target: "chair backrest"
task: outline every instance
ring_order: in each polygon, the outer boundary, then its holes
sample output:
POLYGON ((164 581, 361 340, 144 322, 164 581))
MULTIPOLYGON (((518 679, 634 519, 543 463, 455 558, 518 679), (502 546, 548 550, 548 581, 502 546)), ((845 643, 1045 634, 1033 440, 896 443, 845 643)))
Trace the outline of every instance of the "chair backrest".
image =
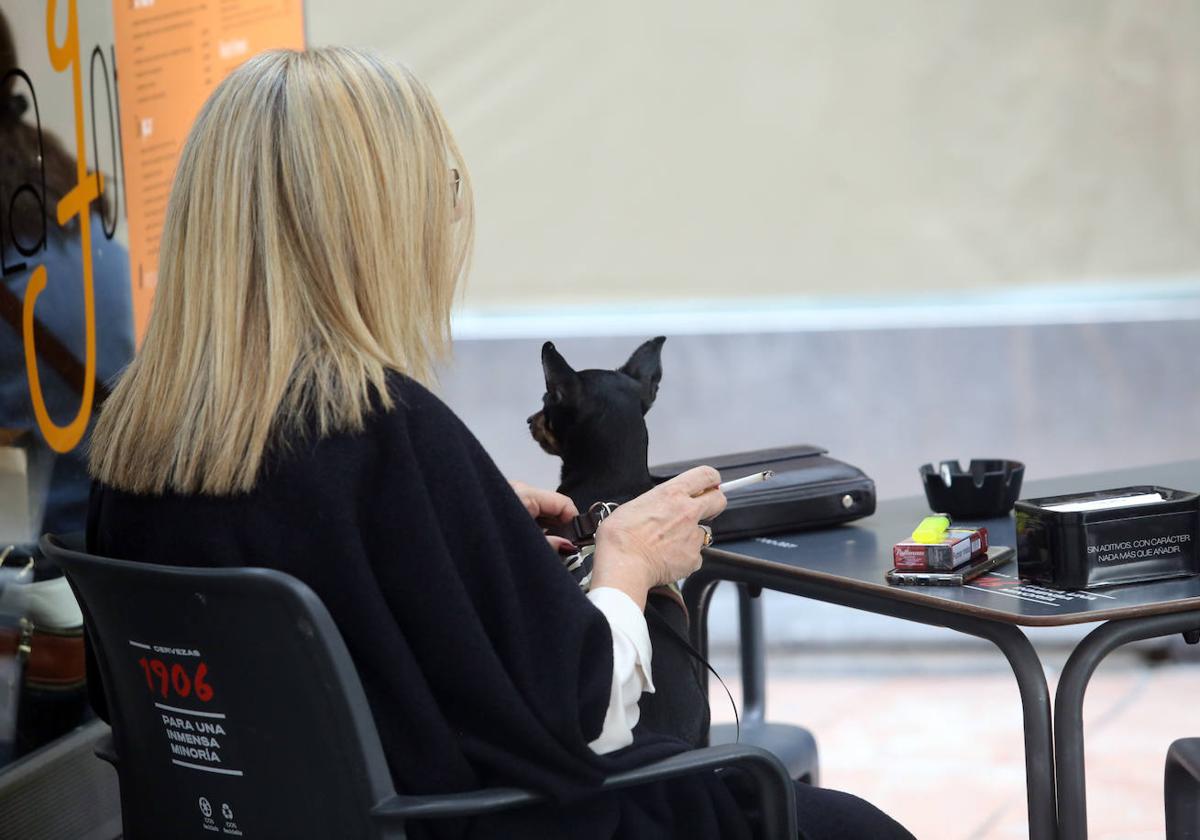
POLYGON ((42 539, 42 550, 63 568, 79 600, 102 679, 116 751, 126 839, 227 837, 352 838, 379 836, 369 817, 369 810, 394 792, 370 709, 343 640, 323 604, 307 586, 282 572, 260 568, 220 569, 171 567, 102 558, 71 549, 63 539, 48 535, 42 539))

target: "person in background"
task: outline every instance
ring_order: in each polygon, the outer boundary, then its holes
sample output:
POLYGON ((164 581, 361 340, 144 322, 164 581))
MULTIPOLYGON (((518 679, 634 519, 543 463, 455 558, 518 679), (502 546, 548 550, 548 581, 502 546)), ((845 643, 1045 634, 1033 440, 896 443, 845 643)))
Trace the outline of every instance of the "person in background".
MULTIPOLYGON (((6 270, 0 280, 0 439, 21 444, 30 455, 30 492, 35 521, 31 523, 32 539, 45 532, 78 532, 84 528, 90 484, 84 453, 87 439, 69 453, 54 453, 43 441, 37 427, 26 371, 22 321, 24 292, 33 271, 40 264, 47 268, 47 284, 35 308, 35 331, 41 383, 50 417, 59 423, 68 423, 78 409, 83 388, 85 343, 83 271, 78 219, 60 227, 57 221, 57 204, 77 183, 76 161, 57 137, 36 124, 31 92, 22 78, 10 72, 20 68, 16 47, 8 22, 0 12, 0 171, 0 250, 6 270), (10 270, 23 262, 25 268, 10 270)), ((113 231, 115 204, 104 196, 92 206, 92 255, 97 345, 96 406, 107 393, 107 385, 135 354, 129 263, 126 249, 116 240, 104 236, 103 224, 113 231)), ((112 178, 106 176, 109 193, 113 193, 112 178)))
MULTIPOLYGON (((10 480, 0 498, 0 552, 15 543, 6 560, 9 569, 35 559, 32 575, 41 593, 25 616, 35 627, 34 649, 54 635, 60 652, 52 656, 34 654, 19 683, 13 754, 26 754, 75 728, 89 716, 81 655, 63 654, 64 649, 82 653, 82 616, 57 570, 42 561, 35 542, 41 532, 76 533, 84 529, 90 484, 84 452, 88 436, 72 451, 57 454, 47 445, 38 428, 26 372, 23 326, 24 296, 31 274, 39 265, 46 267, 47 283, 34 309, 34 337, 42 392, 50 418, 63 425, 76 415, 82 398, 86 368, 83 254, 78 219, 59 226, 56 206, 77 182, 77 162, 57 137, 38 123, 34 102, 36 93, 20 75, 17 50, 7 19, 0 13, 0 260, 0 441, 10 480)), ((129 265, 126 248, 103 233, 116 231, 115 181, 106 174, 106 194, 93 204, 91 241, 96 339, 95 399, 91 417, 107 392, 105 386, 134 356, 134 338, 129 265)), ((0 632, 0 652, 15 648, 15 638, 0 632)), ((103 120, 102 108, 91 113, 103 120)))
MULTIPOLYGON (((231 73, 206 102, 183 148, 165 221, 157 296, 143 348, 117 384, 96 425, 89 465, 95 478, 86 537, 90 552, 131 560, 194 566, 270 566, 296 576, 316 591, 340 628, 363 683, 398 790, 429 794, 508 784, 544 791, 552 803, 466 822, 415 824, 413 837, 744 838, 752 830, 731 789, 713 773, 587 799, 605 775, 689 749, 689 745, 639 725, 637 699, 650 685, 652 651, 642 610, 649 588, 682 578, 698 567, 705 534, 698 524, 725 508, 716 470, 698 467, 620 506, 597 530, 592 591, 582 594, 541 527, 576 514, 569 499, 549 491, 508 483, 463 423, 426 387, 449 342, 449 311, 471 247, 474 220, 470 177, 434 99, 410 72, 364 52, 327 48, 263 53, 231 73)), ((800 818, 806 838, 910 837, 902 827, 870 805, 846 794, 799 786, 800 818)))

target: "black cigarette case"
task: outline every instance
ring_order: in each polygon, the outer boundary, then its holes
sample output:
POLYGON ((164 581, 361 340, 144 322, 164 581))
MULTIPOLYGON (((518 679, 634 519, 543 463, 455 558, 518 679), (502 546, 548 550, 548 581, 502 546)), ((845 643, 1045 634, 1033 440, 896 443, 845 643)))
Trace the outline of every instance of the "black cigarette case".
POLYGON ((1197 536, 1200 531, 1200 494, 1155 486, 1138 486, 1017 501, 1015 506, 1019 577, 1061 588, 1082 589, 1200 574, 1196 545, 1197 536), (1155 493, 1162 495, 1162 501, 1107 509, 1076 511, 1054 511, 1050 507, 1072 503, 1155 493))

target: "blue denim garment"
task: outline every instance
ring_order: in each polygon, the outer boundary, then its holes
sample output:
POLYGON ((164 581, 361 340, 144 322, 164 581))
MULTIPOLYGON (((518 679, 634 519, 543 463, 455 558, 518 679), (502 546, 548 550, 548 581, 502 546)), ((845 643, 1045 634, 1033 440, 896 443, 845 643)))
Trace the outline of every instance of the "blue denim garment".
MULTIPOLYGON (((5 321, 0 321, 0 427, 34 430, 37 441, 32 450, 33 470, 50 469, 49 486, 32 501, 34 510, 43 510, 38 532, 61 533, 84 529, 89 483, 84 456, 86 439, 69 454, 52 453, 36 430, 37 426, 27 381, 22 337, 5 321)), ((85 339, 81 247, 77 228, 72 233, 52 230, 47 249, 22 260, 28 264, 26 270, 3 278, 2 283, 21 300, 31 274, 38 265, 46 265, 47 284, 36 305, 35 316, 83 363, 85 339)), ((134 355, 131 285, 127 249, 116 240, 105 239, 99 215, 93 214, 92 241, 98 380, 111 383, 134 355)), ((42 389, 51 416, 57 423, 67 423, 76 415, 81 397, 44 360, 39 366, 42 389)), ((18 263, 20 257, 10 246, 5 253, 6 264, 18 263)))

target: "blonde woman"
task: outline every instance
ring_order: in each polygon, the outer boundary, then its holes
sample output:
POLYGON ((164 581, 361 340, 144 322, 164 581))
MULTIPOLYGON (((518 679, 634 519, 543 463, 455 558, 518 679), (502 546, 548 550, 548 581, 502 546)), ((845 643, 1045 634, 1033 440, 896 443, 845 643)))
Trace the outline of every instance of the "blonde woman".
MULTIPOLYGON (((88 547, 97 554, 178 565, 271 566, 293 574, 315 589, 337 621, 363 682, 397 786, 407 792, 457 791, 497 784, 529 786, 563 800, 595 786, 604 774, 678 752, 687 746, 637 726, 637 699, 649 686, 651 651, 642 611, 648 589, 695 570, 704 536, 697 523, 725 507, 715 470, 700 467, 620 507, 598 533, 593 589, 586 597, 564 570, 538 524, 575 515, 571 502, 558 494, 507 482, 453 412, 421 385, 449 343, 449 310, 472 243, 473 217, 470 177, 433 98, 410 72, 346 48, 261 54, 230 75, 204 105, 182 152, 164 226, 156 302, 143 348, 119 381, 95 428, 90 465, 96 481, 89 514, 88 547)), ((711 775, 569 807, 547 806, 463 824, 418 826, 412 836, 531 837, 743 837, 749 829, 725 785, 711 775)), ((840 825, 840 836, 908 836, 865 802, 829 792, 802 794, 805 825, 840 825)))

